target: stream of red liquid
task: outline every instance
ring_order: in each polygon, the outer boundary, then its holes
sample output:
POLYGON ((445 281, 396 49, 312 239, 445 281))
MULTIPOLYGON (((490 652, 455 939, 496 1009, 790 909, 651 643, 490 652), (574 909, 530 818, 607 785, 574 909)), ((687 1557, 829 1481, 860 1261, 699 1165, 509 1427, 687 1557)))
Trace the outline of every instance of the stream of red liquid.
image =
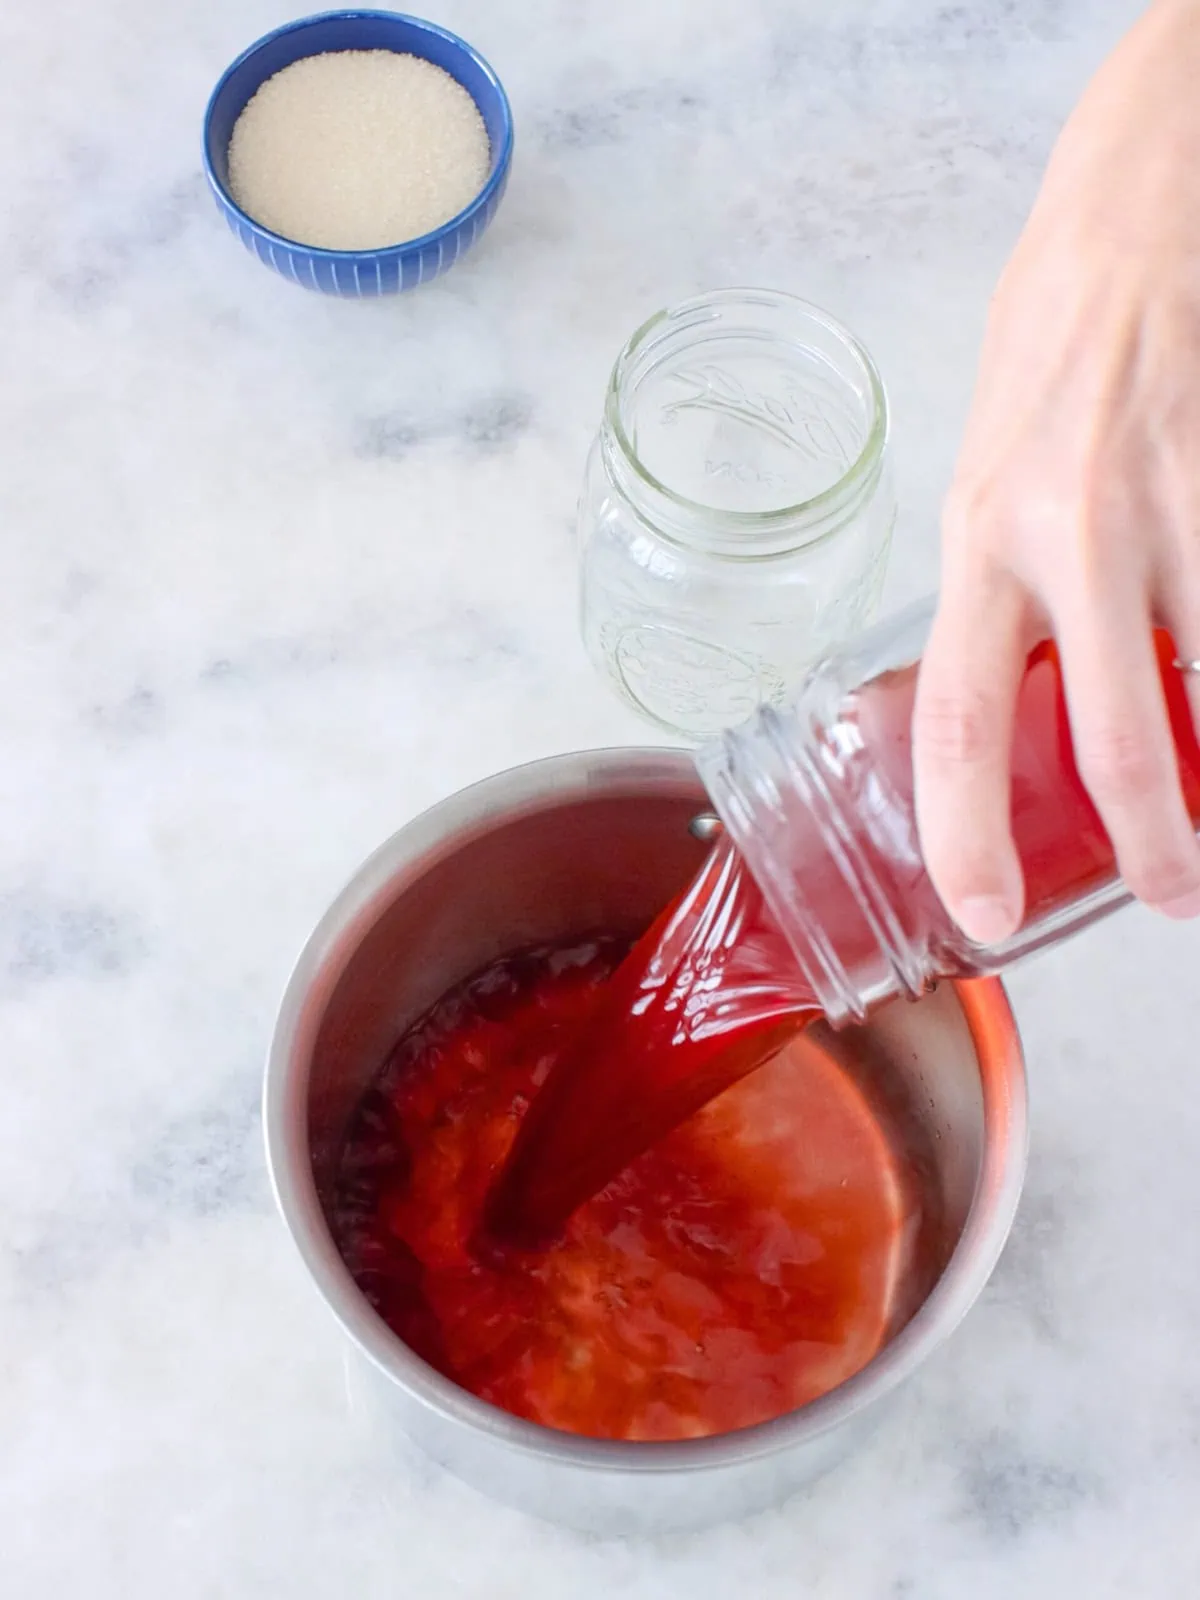
POLYGON ((516 1145, 489 1200, 484 1226, 493 1237, 519 1239, 531 1245, 552 1237, 575 1208, 706 1103, 764 1063, 818 1014, 785 941, 730 841, 721 838, 684 894, 661 914, 612 976, 586 1030, 543 1085, 524 1118, 516 1145))

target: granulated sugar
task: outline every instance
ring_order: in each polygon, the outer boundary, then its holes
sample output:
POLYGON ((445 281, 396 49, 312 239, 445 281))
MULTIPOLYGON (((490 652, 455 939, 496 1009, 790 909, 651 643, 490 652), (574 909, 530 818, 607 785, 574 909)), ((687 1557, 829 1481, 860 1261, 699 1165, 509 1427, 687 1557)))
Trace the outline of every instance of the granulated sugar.
POLYGON ((333 249, 370 249, 398 244, 421 236, 451 219, 477 196, 489 175, 490 147, 483 121, 471 96, 445 70, 411 55, 376 50, 326 53, 302 59, 281 70, 260 87, 238 118, 229 145, 229 185, 235 201, 261 225, 297 243, 333 249))

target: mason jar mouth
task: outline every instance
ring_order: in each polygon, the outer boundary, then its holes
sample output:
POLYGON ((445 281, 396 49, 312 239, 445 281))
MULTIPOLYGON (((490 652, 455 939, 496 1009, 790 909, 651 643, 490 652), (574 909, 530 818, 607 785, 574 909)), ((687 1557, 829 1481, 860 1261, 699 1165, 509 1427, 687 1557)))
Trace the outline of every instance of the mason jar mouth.
POLYGON ((636 330, 616 359, 606 396, 601 444, 606 467, 637 513, 660 534, 683 546, 736 560, 756 560, 796 553, 834 535, 873 494, 882 472, 889 427, 887 397, 879 371, 863 344, 835 318, 803 299, 772 289, 715 290, 656 313, 636 330), (736 354, 737 367, 715 364, 714 352, 736 354), (726 435, 708 455, 722 429, 726 435))

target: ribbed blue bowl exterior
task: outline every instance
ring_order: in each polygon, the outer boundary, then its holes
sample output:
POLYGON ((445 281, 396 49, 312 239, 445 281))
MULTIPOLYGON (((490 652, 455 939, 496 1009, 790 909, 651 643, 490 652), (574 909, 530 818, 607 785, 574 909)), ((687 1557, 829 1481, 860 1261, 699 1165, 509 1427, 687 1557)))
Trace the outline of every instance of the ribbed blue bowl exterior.
POLYGON ((326 13, 292 22, 254 43, 226 70, 213 92, 204 121, 204 164, 209 185, 231 231, 266 265, 303 288, 348 298, 365 298, 411 290, 447 271, 476 243, 494 218, 507 185, 513 146, 512 116, 507 97, 492 68, 462 39, 435 25, 407 15, 380 11, 344 11, 326 13), (398 245, 369 251, 337 251, 305 246, 285 239, 258 224, 236 205, 228 188, 228 146, 235 122, 256 90, 283 67, 312 54, 349 50, 387 49, 419 56, 444 69, 470 93, 480 111, 491 145, 491 165, 485 186, 470 206, 435 232, 398 245))

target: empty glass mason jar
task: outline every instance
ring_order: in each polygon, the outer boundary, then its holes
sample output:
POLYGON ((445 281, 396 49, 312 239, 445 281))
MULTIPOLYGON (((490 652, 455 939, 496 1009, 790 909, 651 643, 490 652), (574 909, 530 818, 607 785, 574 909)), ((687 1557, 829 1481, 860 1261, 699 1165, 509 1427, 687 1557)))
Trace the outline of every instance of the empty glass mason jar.
POLYGON ((590 454, 580 506, 582 629, 593 662, 639 712, 670 731, 700 738, 743 721, 761 705, 785 701, 816 658, 869 622, 878 602, 896 513, 887 447, 887 403, 879 373, 865 348, 833 318, 797 298, 773 291, 721 290, 655 315, 634 334, 613 367, 600 433, 590 454))

